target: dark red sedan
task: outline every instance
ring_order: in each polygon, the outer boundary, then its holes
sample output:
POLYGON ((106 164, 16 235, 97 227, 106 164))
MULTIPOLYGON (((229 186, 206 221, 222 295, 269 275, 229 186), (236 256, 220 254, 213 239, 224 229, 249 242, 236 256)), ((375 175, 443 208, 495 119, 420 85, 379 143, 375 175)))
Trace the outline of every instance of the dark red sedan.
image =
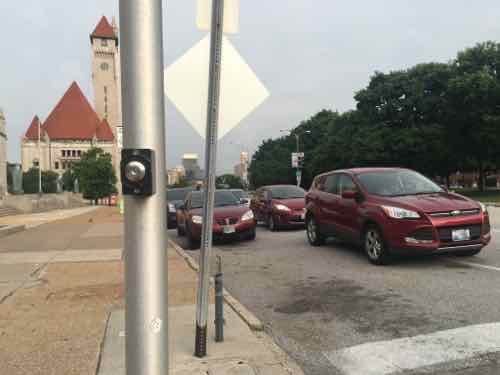
POLYGON ((471 256, 479 253, 491 240, 488 210, 483 204, 457 194, 449 192, 415 171, 393 168, 361 168, 329 172, 316 177, 306 199, 307 211, 306 218, 307 236, 310 243, 315 246, 321 245, 328 236, 341 237, 361 244, 371 262, 375 264, 386 264, 392 254, 454 253, 458 255, 471 256))
POLYGON ((255 197, 251 202, 250 206, 254 213, 258 221, 262 221, 266 223, 271 231, 276 231, 283 227, 304 227, 305 221, 305 191, 301 188, 294 185, 274 185, 272 186, 266 186, 259 188, 256 192, 255 197))
MULTIPOLYGON (((242 239, 254 240, 256 236, 256 222, 252 211, 245 205, 232 193, 228 190, 215 191, 215 203, 213 229, 213 235, 214 239, 228 238, 229 239, 237 238, 242 239)), ((194 249, 199 247, 203 221, 202 215, 203 199, 203 192, 199 191, 194 191, 189 193, 183 205, 178 208, 177 213, 177 230, 179 236, 186 235, 188 242, 188 248, 194 249)))

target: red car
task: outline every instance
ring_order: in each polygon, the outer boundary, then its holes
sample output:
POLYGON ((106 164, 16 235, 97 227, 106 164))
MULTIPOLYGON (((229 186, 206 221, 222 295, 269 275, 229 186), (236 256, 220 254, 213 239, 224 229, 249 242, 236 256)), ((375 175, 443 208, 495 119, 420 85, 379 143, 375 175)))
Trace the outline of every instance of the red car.
POLYGON ((318 246, 324 243, 326 237, 333 236, 340 237, 362 244, 370 261, 375 264, 386 264, 392 253, 415 254, 452 252, 458 255, 471 256, 479 253, 491 240, 488 211, 484 205, 460 195, 445 190, 417 172, 406 169, 390 168, 361 168, 329 172, 316 177, 306 198, 307 211, 306 216, 307 237, 311 245, 318 246))
POLYGON ((250 207, 252 209, 257 220, 265 222, 271 231, 276 231, 283 227, 304 227, 305 221, 305 191, 301 188, 294 185, 276 185, 272 186, 267 186, 259 188, 256 192, 255 197, 251 202, 250 207))
MULTIPOLYGON (((215 191, 215 203, 213 229, 213 236, 215 239, 226 238, 238 238, 254 240, 256 236, 256 222, 252 211, 245 205, 233 194, 228 190, 215 191)), ((203 195, 202 191, 194 191, 189 193, 183 205, 180 206, 177 211, 177 230, 179 236, 186 235, 188 242, 188 248, 193 249, 198 248, 200 243, 203 219, 202 217, 203 195)))

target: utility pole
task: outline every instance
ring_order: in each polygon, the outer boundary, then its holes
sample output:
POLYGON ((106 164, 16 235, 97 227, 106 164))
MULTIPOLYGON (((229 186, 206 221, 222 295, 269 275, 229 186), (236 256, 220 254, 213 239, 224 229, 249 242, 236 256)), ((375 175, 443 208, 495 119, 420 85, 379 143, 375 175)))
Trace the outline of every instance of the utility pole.
POLYGON ((40 197, 43 193, 42 188, 42 164, 41 145, 41 125, 39 120, 38 123, 38 157, 39 155, 38 162, 38 190, 40 197))
POLYGON ((119 0, 121 35, 121 59, 124 136, 124 147, 122 151, 121 172, 123 193, 125 201, 125 274, 126 296, 125 323, 126 329, 125 350, 127 375, 167 375, 169 370, 168 361, 169 356, 167 327, 168 323, 167 228, 165 209, 166 205, 165 144, 165 103, 164 98, 162 0, 119 0))
POLYGON ((212 244, 212 232, 215 188, 219 109, 221 64, 224 8, 224 0, 213 0, 212 7, 210 56, 209 67, 209 81, 205 154, 205 189, 203 209, 203 218, 200 255, 200 268, 198 282, 196 319, 195 356, 202 358, 206 356, 207 350, 207 323, 209 300, 209 269, 212 244))

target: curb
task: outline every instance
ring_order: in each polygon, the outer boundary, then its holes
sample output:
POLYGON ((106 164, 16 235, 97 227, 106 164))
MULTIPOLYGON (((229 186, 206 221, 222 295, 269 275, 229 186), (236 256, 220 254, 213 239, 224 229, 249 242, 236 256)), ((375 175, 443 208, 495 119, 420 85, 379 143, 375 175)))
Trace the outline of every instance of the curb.
MULTIPOLYGON (((256 331, 264 331, 264 326, 262 322, 251 312, 242 304, 235 298, 224 288, 223 292, 223 296, 225 301, 242 320, 248 325, 251 330, 256 331)), ((168 242, 176 251, 186 262, 190 268, 197 272, 199 271, 199 265, 193 257, 187 253, 178 245, 173 241, 169 239, 168 242)), ((211 278, 211 282, 213 282, 213 278, 211 278)))
POLYGON ((13 234, 27 230, 26 229, 26 225, 9 225, 3 228, 0 228, 0 238, 2 238, 10 235, 13 234))

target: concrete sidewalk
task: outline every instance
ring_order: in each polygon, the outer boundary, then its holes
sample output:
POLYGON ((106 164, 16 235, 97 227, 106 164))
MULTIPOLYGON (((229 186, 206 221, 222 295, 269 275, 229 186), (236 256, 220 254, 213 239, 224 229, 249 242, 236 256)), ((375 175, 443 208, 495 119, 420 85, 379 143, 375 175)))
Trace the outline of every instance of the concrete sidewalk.
MULTIPOLYGON (((195 311, 196 313, 195 298, 197 283, 196 273, 181 254, 171 245, 169 249, 169 302, 170 362, 171 373, 177 375, 224 375, 229 374, 252 375, 256 374, 269 375, 302 374, 302 372, 274 342, 263 331, 252 331, 247 323, 256 319, 253 315, 233 301, 231 306, 226 303, 224 308, 225 316, 225 341, 221 343, 214 343, 214 324, 208 324, 208 357, 201 359, 194 357, 195 311), (249 314, 252 316, 242 319, 241 314, 249 314)), ((126 334, 124 330, 124 314, 123 309, 110 313, 98 375, 125 375, 125 368, 124 347, 126 334)), ((211 304, 208 322, 212 322, 214 318, 214 306, 211 304)))

